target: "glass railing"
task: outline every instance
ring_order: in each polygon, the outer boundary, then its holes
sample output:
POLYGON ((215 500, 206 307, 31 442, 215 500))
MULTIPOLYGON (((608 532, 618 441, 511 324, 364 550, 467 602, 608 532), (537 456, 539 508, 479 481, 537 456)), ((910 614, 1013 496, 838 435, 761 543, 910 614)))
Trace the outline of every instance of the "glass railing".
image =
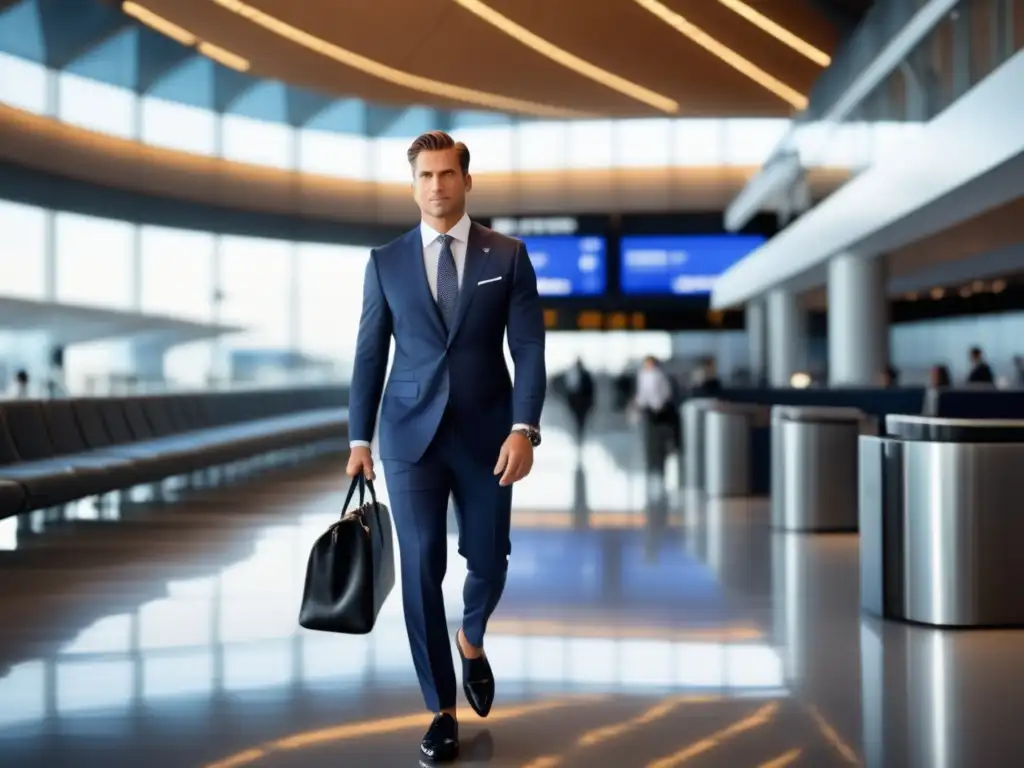
POLYGON ((810 93, 808 110, 801 116, 800 121, 810 122, 821 118, 837 101, 893 38, 929 0, 889 0, 875 4, 833 57, 831 64, 818 78, 810 93))
POLYGON ((851 178, 883 159, 901 151, 930 122, 1024 47, 1024 0, 904 0, 876 4, 813 86, 808 109, 795 118, 755 178, 750 181, 726 217, 730 227, 742 226, 751 213, 788 186, 800 183, 802 169, 815 167, 823 155, 836 152, 839 145, 857 162, 850 163, 851 178), (855 99, 859 79, 918 13, 933 14, 929 30, 872 86, 855 99), (885 136, 879 132, 886 125, 885 136))

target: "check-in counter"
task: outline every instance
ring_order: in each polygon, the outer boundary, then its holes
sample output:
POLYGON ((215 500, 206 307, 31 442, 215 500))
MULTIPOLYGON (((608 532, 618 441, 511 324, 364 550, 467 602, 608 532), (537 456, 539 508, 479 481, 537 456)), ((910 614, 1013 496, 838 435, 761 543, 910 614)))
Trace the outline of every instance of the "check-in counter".
POLYGON ((683 402, 682 409, 684 472, 683 483, 685 487, 700 490, 704 490, 704 444, 705 440, 704 417, 707 409, 717 401, 711 398, 693 398, 683 402))
POLYGON ((807 407, 775 406, 771 413, 772 468, 771 499, 772 527, 780 530, 814 532, 850 532, 858 529, 858 440, 861 433, 874 433, 874 421, 859 409, 834 407, 807 407))
POLYGON ((770 408, 766 406, 736 403, 715 400, 707 406, 704 415, 704 455, 703 459, 704 489, 707 495, 714 498, 744 496, 762 492, 755 478, 759 467, 754 466, 755 442, 759 431, 767 435, 770 418, 770 408))
POLYGON ((865 610, 884 617, 937 626, 1024 626, 1024 558, 1021 554, 1024 530, 1024 421, 950 419, 889 415, 884 437, 861 436, 860 455, 861 604, 865 610))

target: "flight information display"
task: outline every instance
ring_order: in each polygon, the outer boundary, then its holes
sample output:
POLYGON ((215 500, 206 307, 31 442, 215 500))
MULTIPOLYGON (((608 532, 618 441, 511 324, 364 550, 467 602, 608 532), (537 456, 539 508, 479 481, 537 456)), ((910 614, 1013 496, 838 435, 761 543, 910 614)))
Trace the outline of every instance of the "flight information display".
POLYGON ((624 236, 621 240, 621 259, 620 283, 623 294, 651 294, 684 295, 709 294, 719 276, 765 242, 766 238, 759 235, 721 235, 667 236, 655 235, 624 236))
POLYGON ((606 288, 606 243, 604 238, 596 236, 574 236, 552 235, 522 237, 537 276, 538 291, 541 296, 591 296, 603 294, 606 288))

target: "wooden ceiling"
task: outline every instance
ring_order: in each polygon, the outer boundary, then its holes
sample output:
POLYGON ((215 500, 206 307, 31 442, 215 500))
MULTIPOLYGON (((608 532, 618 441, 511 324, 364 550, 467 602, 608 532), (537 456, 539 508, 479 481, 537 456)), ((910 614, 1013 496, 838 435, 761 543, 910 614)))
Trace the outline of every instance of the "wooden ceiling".
MULTIPOLYGON (((203 39, 249 61, 249 73, 312 88, 331 95, 405 106, 416 104, 449 109, 488 109, 460 87, 581 116, 788 116, 795 105, 724 61, 737 55, 800 95, 806 95, 823 67, 754 22, 742 14, 749 9, 828 55, 832 54, 839 34, 821 0, 473 0, 139 0, 138 4, 203 39), (654 105, 609 84, 616 77, 676 104, 675 109, 654 105), (417 84, 403 75, 422 78, 417 84)), ((523 108, 500 109, 496 111, 543 115, 543 109, 523 108)))

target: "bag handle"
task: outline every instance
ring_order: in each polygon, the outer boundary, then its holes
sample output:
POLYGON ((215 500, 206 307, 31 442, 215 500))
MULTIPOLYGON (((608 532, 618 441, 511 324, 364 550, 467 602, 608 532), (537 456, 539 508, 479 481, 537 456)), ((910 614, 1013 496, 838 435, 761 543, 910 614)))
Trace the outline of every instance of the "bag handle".
MULTIPOLYGON (((349 505, 354 495, 355 489, 358 487, 360 491, 359 498, 359 505, 363 506, 365 497, 365 489, 369 490, 378 531, 383 531, 380 516, 380 506, 377 500, 374 487, 372 480, 366 479, 364 475, 361 473, 353 478, 342 509, 341 518, 344 519, 349 505)), ((379 546, 382 553, 385 548, 385 543, 382 537, 379 546)), ((364 522, 363 525, 364 529, 369 533, 369 529, 364 522)))
POLYGON ((377 501, 373 481, 368 479, 361 473, 353 478, 342 508, 342 517, 345 514, 351 502, 357 487, 359 488, 359 507, 365 503, 365 492, 368 487, 371 500, 376 509, 377 501))

